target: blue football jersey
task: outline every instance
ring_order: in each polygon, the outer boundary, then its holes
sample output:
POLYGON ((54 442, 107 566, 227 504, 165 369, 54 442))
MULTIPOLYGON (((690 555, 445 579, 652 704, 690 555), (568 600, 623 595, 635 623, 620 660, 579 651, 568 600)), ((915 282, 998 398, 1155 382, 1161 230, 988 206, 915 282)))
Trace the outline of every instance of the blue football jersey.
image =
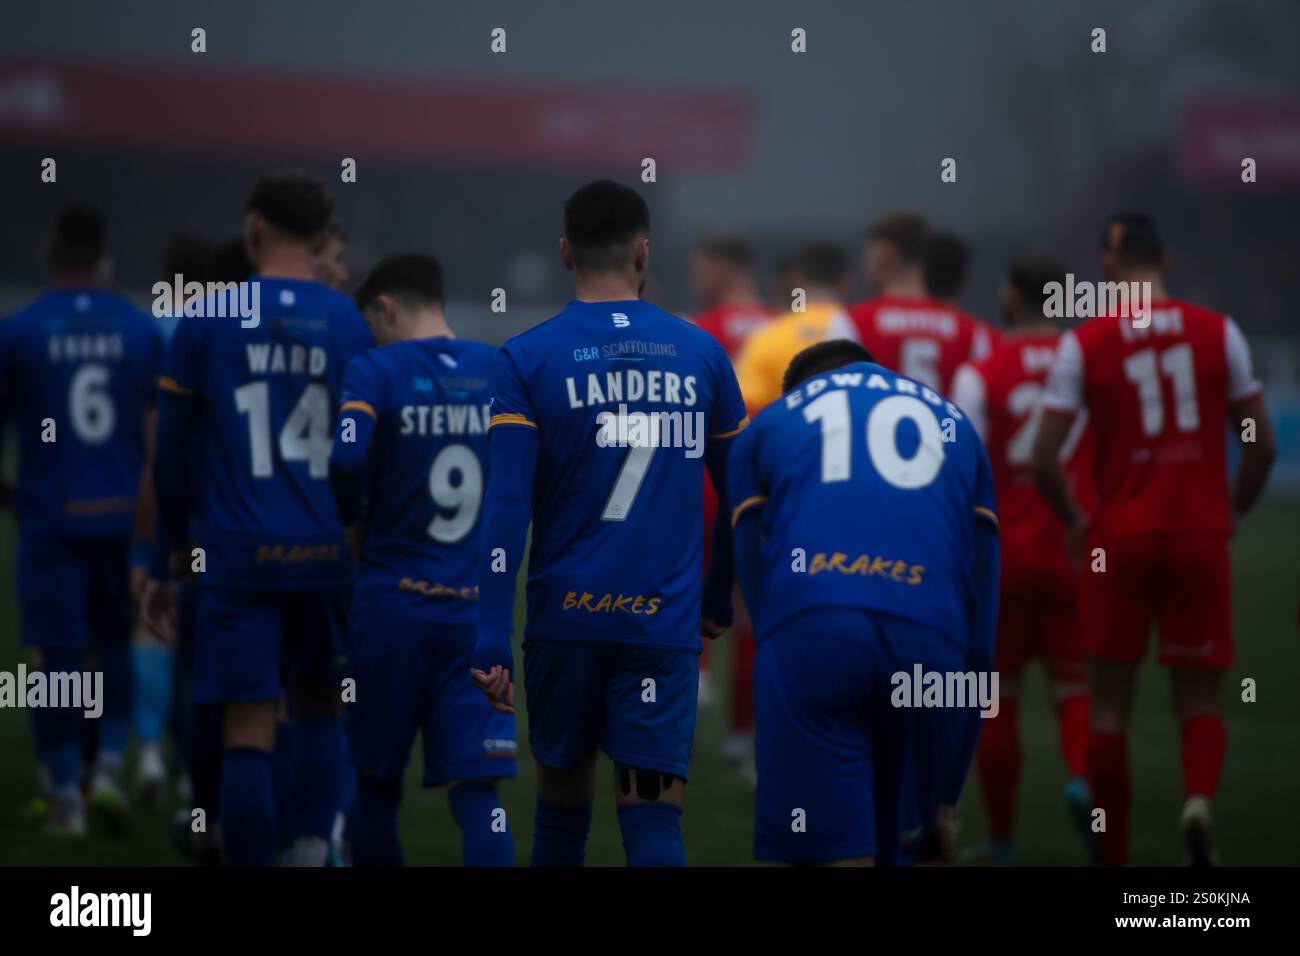
POLYGON ((68 537, 126 536, 131 533, 144 453, 145 413, 153 403, 163 348, 162 336, 153 320, 114 292, 85 288, 49 291, 0 324, 0 412, 13 420, 20 454, 15 506, 24 530, 68 537))
POLYGON ((701 516, 705 442, 733 435, 746 424, 745 408, 730 363, 721 345, 707 332, 648 303, 634 300, 591 303, 571 301, 560 314, 507 341, 496 358, 492 426, 537 428, 540 449, 532 497, 533 529, 528 571, 526 637, 698 649, 701 596, 701 516))
MULTIPOLYGON (((263 589, 324 589, 344 583, 351 569, 328 480, 332 435, 345 369, 353 357, 373 343, 364 319, 347 297, 311 280, 259 277, 260 313, 250 328, 240 318, 183 316, 168 347, 160 386, 169 392, 197 397, 200 409, 191 536, 206 553, 206 572, 198 577, 200 586, 263 589)), ((203 309, 210 316, 217 314, 216 307, 203 309)))
POLYGON ((357 576, 354 601, 421 613, 446 624, 467 625, 474 623, 478 593, 479 519, 487 475, 492 366, 497 349, 482 343, 445 337, 399 342, 362 353, 352 360, 345 373, 335 455, 345 446, 348 419, 364 414, 375 421, 366 455, 366 535, 357 576))
POLYGON ((762 581, 752 615, 759 638, 793 616, 816 608, 850 607, 896 615, 948 634, 963 648, 967 641, 967 605, 972 596, 976 520, 997 521, 990 467, 979 436, 958 407, 928 387, 872 363, 860 362, 810 379, 765 408, 736 440, 727 468, 734 524, 749 508, 761 507, 762 581))

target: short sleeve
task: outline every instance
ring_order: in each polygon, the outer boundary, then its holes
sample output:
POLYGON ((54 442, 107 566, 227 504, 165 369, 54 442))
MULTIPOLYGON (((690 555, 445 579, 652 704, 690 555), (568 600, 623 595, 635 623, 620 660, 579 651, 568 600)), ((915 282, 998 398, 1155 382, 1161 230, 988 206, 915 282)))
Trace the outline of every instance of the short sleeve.
POLYGON ((509 342, 498 352, 493 368, 493 384, 494 392, 491 407, 490 427, 511 426, 537 428, 537 420, 526 385, 509 342))
POLYGON ((384 406, 384 394, 383 379, 372 352, 363 351, 350 361, 345 371, 340 398, 339 413, 341 417, 352 411, 363 414, 377 420, 384 406))
POLYGON ((1238 326, 1232 318, 1225 316, 1225 354, 1228 388, 1228 402, 1234 403, 1251 398, 1260 393, 1262 389, 1261 383, 1254 375, 1249 347, 1238 326))
POLYGON ((744 513, 766 502, 766 488, 758 467, 758 458, 760 427, 756 425, 741 432, 732 444, 727 464, 728 501, 732 503, 731 523, 733 527, 744 513))
POLYGON ((715 384, 714 398, 709 427, 709 439, 726 439, 738 435, 748 423, 747 411, 735 373, 725 351, 717 342, 713 340, 711 355, 715 384))
POLYGON ((1048 410, 1070 413, 1078 412, 1084 403, 1084 353, 1076 335, 1072 330, 1062 335, 1046 384, 1043 402, 1043 407, 1048 410))
POLYGON ((160 391, 183 396, 193 396, 202 394, 201 367, 201 345, 200 338, 203 320, 192 316, 181 316, 163 359, 162 370, 158 383, 160 391))
POLYGON ((953 402, 966 414, 975 430, 982 440, 987 440, 987 404, 984 378, 973 364, 966 363, 958 367, 953 379, 952 396, 953 402))

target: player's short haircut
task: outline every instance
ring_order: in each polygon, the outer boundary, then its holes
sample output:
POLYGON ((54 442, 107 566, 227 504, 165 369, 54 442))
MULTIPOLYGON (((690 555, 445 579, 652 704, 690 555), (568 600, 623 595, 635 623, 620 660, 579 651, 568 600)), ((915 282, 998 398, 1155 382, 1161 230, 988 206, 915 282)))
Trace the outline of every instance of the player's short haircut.
POLYGON ((288 170, 269 174, 257 182, 246 204, 246 212, 258 214, 277 229, 301 239, 309 239, 318 235, 330 225, 335 205, 320 180, 302 171, 288 170))
POLYGON ((423 306, 444 304, 444 287, 442 266, 435 257, 421 253, 404 253, 387 257, 374 267, 358 289, 355 296, 358 307, 363 310, 381 295, 389 295, 410 303, 423 306))
POLYGON ((1149 215, 1135 212, 1117 213, 1108 218, 1100 240, 1101 250, 1113 252, 1121 263, 1128 266, 1158 266, 1164 263, 1164 248, 1154 221, 1149 215))
POLYGON ((694 250, 702 256, 721 260, 742 269, 751 269, 754 262, 753 249, 749 241, 742 236, 733 234, 719 234, 705 237, 698 241, 694 250))
POLYGON ((643 198, 632 188, 610 180, 598 180, 582 186, 568 198, 564 208, 564 230, 574 268, 589 272, 607 272, 626 267, 632 261, 634 239, 640 234, 649 232, 650 224, 649 210, 643 198))
POLYGON ((902 257, 911 263, 924 264, 931 239, 930 229, 924 218, 918 214, 909 212, 895 212, 882 217, 869 228, 866 235, 867 241, 885 241, 894 246, 902 257))
POLYGON ((847 258, 842 248, 835 242, 816 240, 804 244, 797 253, 795 267, 801 279, 811 285, 822 287, 835 286, 844 280, 848 272, 847 258))
POLYGON ((1006 281, 1016 292, 1026 309, 1040 312, 1049 295, 1043 289, 1049 283, 1065 284, 1066 267, 1058 258, 1046 253, 1032 252, 1020 256, 1011 262, 1006 273, 1006 281))
POLYGON ((218 244, 212 253, 209 271, 209 281, 220 283, 244 282, 253 275, 254 269, 247 253, 243 234, 230 237, 218 244))
POLYGON ((169 281, 177 274, 183 276, 185 281, 209 282, 215 247, 207 237, 195 233, 177 232, 170 237, 165 248, 162 265, 164 277, 169 281))
POLYGON ((819 343, 803 350, 792 359, 785 373, 782 386, 783 394, 790 391, 809 379, 828 371, 859 362, 875 362, 874 358, 868 350, 860 344, 846 339, 837 339, 819 343))
POLYGON ((924 282, 928 293, 936 299, 951 299, 958 295, 965 285, 970 257, 970 249, 966 242, 954 234, 942 233, 933 236, 926 253, 924 282))
POLYGON ((94 268, 105 254, 107 246, 107 223, 99 208, 86 204, 67 206, 59 212, 55 221, 48 254, 51 266, 57 269, 84 270, 94 268))

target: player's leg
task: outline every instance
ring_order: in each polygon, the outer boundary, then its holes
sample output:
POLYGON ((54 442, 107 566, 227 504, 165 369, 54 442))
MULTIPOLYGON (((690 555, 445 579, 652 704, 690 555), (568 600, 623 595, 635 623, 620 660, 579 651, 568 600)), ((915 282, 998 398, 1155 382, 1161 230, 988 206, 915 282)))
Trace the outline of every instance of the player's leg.
POLYGON ((220 704, 200 704, 194 700, 194 682, 198 599, 196 589, 181 586, 178 597, 178 634, 174 699, 178 712, 174 720, 182 750, 185 767, 191 783, 191 806, 180 808, 173 820, 173 843, 182 855, 205 865, 218 865, 222 855, 219 802, 221 782, 223 745, 223 725, 222 710, 220 704))
POLYGON ((351 680, 356 693, 344 705, 344 720, 350 760, 349 774, 358 782, 350 823, 353 866, 402 866, 403 858, 397 822, 402 794, 403 777, 433 677, 428 635, 416 621, 382 614, 369 607, 354 606, 350 612, 345 677, 351 680))
POLYGON ((293 835, 293 864, 299 866, 325 866, 330 838, 343 787, 346 750, 341 722, 342 702, 340 670, 347 622, 345 595, 335 591, 297 593, 286 599, 285 634, 287 652, 286 669, 293 677, 294 696, 291 711, 294 739, 290 789, 293 835))
POLYGON ((1216 792, 1226 752, 1226 730, 1221 716, 1225 674, 1233 657, 1230 584, 1231 571, 1226 538, 1214 535, 1182 535, 1169 538, 1166 557, 1167 585, 1158 615, 1160 634, 1160 663, 1170 669, 1174 709, 1180 723, 1184 794, 1184 804, 1180 822, 1189 862, 1197 866, 1218 863, 1212 834, 1211 803, 1216 792))
POLYGON ((603 681, 605 724, 600 746, 615 764, 615 789, 619 823, 628 866, 685 866, 686 860, 681 834, 682 792, 688 772, 696 719, 698 664, 692 651, 612 646, 603 649, 608 662, 603 681))
POLYGON ((172 652, 137 623, 132 644, 132 665, 134 688, 132 728, 137 748, 136 788, 143 803, 157 805, 166 794, 167 771, 163 753, 163 733, 172 704, 174 666, 172 652))
POLYGON ((601 692, 604 663, 600 647, 572 642, 526 639, 523 646, 523 670, 529 721, 529 744, 537 763, 538 794, 530 866, 581 866, 585 858, 585 846, 591 823, 597 744, 604 719, 604 702, 601 692))
POLYGON ((754 689, 753 674, 756 649, 753 630, 738 587, 733 596, 735 621, 728 638, 731 650, 731 676, 727 732, 722 743, 722 758, 725 769, 753 778, 754 689))
POLYGON ((425 624, 420 636, 422 646, 428 648, 435 663, 423 709, 424 785, 431 788, 448 783, 448 802, 461 833, 463 866, 515 866, 515 837, 497 791, 500 780, 516 776, 516 747, 513 715, 497 712, 468 677, 474 641, 474 628, 425 624))
POLYGON ((969 856, 989 862, 1010 863, 1014 861, 1014 815, 1022 764, 1021 743, 1019 725, 1020 684, 1026 663, 1034 653, 1037 621, 1036 605, 1024 591, 1012 593, 1004 589, 1001 599, 996 640, 996 666, 999 676, 999 707, 997 715, 984 721, 976 756, 981 790, 988 820, 988 842, 969 856))
POLYGON ((226 863, 238 866, 271 866, 278 841, 272 752, 274 748, 278 700, 283 696, 280 678, 281 615, 280 595, 270 592, 208 589, 197 592, 196 609, 193 694, 197 705, 222 705, 223 752, 217 801, 226 863))
POLYGON ((98 723, 98 743, 91 783, 91 804, 98 817, 113 831, 121 832, 127 824, 124 754, 130 728, 134 694, 134 672, 132 664, 132 605, 129 590, 129 539, 110 539, 85 544, 85 559, 90 572, 87 608, 89 629, 97 669, 103 673, 103 714, 98 723))
MULTIPOLYGON (((32 666, 46 675, 47 682, 53 674, 82 671, 88 636, 85 611, 88 574, 85 565, 66 543, 53 537, 20 534, 16 586, 20 609, 22 641, 31 651, 32 666)), ((87 830, 84 804, 79 784, 83 714, 75 708, 44 707, 31 709, 35 738, 50 785, 43 821, 48 833, 63 836, 82 836, 87 830)), ((30 809, 37 812, 43 808, 35 804, 30 809)))
POLYGON ((1095 830, 1102 864, 1123 866, 1128 860, 1131 790, 1127 736, 1139 665, 1146 651, 1163 553, 1148 537, 1132 536, 1107 540, 1095 536, 1087 542, 1087 554, 1101 548, 1106 564, 1090 565, 1081 572, 1075 624, 1088 651, 1089 732, 1086 763, 1088 782, 1096 810, 1104 811, 1104 829, 1095 830))
POLYGON ((1087 782, 1088 709, 1086 657, 1078 631, 1074 626, 1074 591, 1068 586, 1047 593, 1041 609, 1044 644, 1043 657, 1056 716, 1061 751, 1067 770, 1068 780, 1062 792, 1062 799, 1072 822, 1083 839, 1090 859, 1095 856, 1096 846, 1091 831, 1092 794, 1087 782))
POLYGON ((826 611, 795 617, 758 645, 755 664, 756 750, 755 858, 797 864, 873 866, 877 847, 875 760, 871 730, 871 698, 876 687, 875 644, 867 615, 854 611, 826 611))

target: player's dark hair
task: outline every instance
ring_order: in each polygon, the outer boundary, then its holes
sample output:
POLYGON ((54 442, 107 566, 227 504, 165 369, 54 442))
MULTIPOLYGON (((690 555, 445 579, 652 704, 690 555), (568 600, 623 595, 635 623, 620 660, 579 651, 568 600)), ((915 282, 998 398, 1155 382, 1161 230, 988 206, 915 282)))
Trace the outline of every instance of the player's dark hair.
POLYGON ((742 269, 752 268, 754 261, 753 248, 746 238, 733 234, 718 234, 702 238, 696 244, 695 249, 700 255, 721 260, 742 269))
POLYGON ((199 234, 184 232, 177 232, 170 237, 165 248, 162 262, 163 276, 169 281, 177 274, 183 276, 185 281, 207 282, 210 278, 210 272, 215 249, 211 240, 199 234))
POLYGON ((318 235, 329 226, 335 206, 320 180, 302 171, 288 170, 269 174, 257 182, 246 204, 245 212, 258 214, 277 229, 301 239, 309 239, 318 235))
POLYGON ((437 305, 441 307, 444 303, 444 284, 442 267, 435 257, 421 253, 407 253, 388 256, 374 267, 358 289, 355 296, 358 307, 363 310, 381 295, 389 295, 418 305, 437 305))
POLYGON ((93 268, 103 257, 106 251, 107 235, 107 223, 99 208, 86 204, 67 206, 61 210, 55 220, 48 252, 50 266, 57 270, 71 270, 80 271, 93 268))
POLYGON ((847 256, 838 244, 827 241, 816 240, 804 244, 798 252, 795 267, 802 280, 813 286, 825 287, 834 286, 843 281, 848 271, 847 256))
POLYGON ((860 344, 846 339, 837 339, 819 343, 803 350, 792 359, 783 376, 782 393, 788 392, 809 379, 825 372, 858 362, 875 362, 874 358, 868 350, 860 344))
POLYGON ((569 197, 564 206, 564 230, 574 268, 589 272, 606 272, 626 267, 632 261, 634 240, 640 233, 649 233, 650 223, 649 210, 643 198, 632 188, 610 180, 598 180, 582 186, 569 197))
POLYGON ((209 270, 209 281, 221 283, 242 282, 248 280, 253 274, 254 268, 247 254, 244 235, 240 234, 230 237, 218 244, 212 252, 209 270))
POLYGON ((918 214, 910 212, 895 212, 882 217, 869 228, 866 235, 868 241, 878 240, 888 242, 894 246, 902 257, 912 263, 924 264, 931 238, 930 229, 924 218, 918 214))
POLYGON ((1059 259, 1047 253, 1031 252, 1017 257, 1007 268, 1006 279, 1027 310, 1040 312, 1049 295, 1043 289, 1050 283, 1065 284, 1066 267, 1059 259))
POLYGON ((1127 266, 1161 266, 1164 261, 1164 248, 1154 221, 1149 215, 1135 212, 1117 213, 1108 218, 1100 240, 1101 249, 1115 254, 1120 263, 1127 266))
POLYGON ((929 296, 939 299, 951 299, 956 297, 965 285, 970 257, 970 249, 966 242, 954 234, 944 233, 933 236, 926 253, 924 282, 929 296))

